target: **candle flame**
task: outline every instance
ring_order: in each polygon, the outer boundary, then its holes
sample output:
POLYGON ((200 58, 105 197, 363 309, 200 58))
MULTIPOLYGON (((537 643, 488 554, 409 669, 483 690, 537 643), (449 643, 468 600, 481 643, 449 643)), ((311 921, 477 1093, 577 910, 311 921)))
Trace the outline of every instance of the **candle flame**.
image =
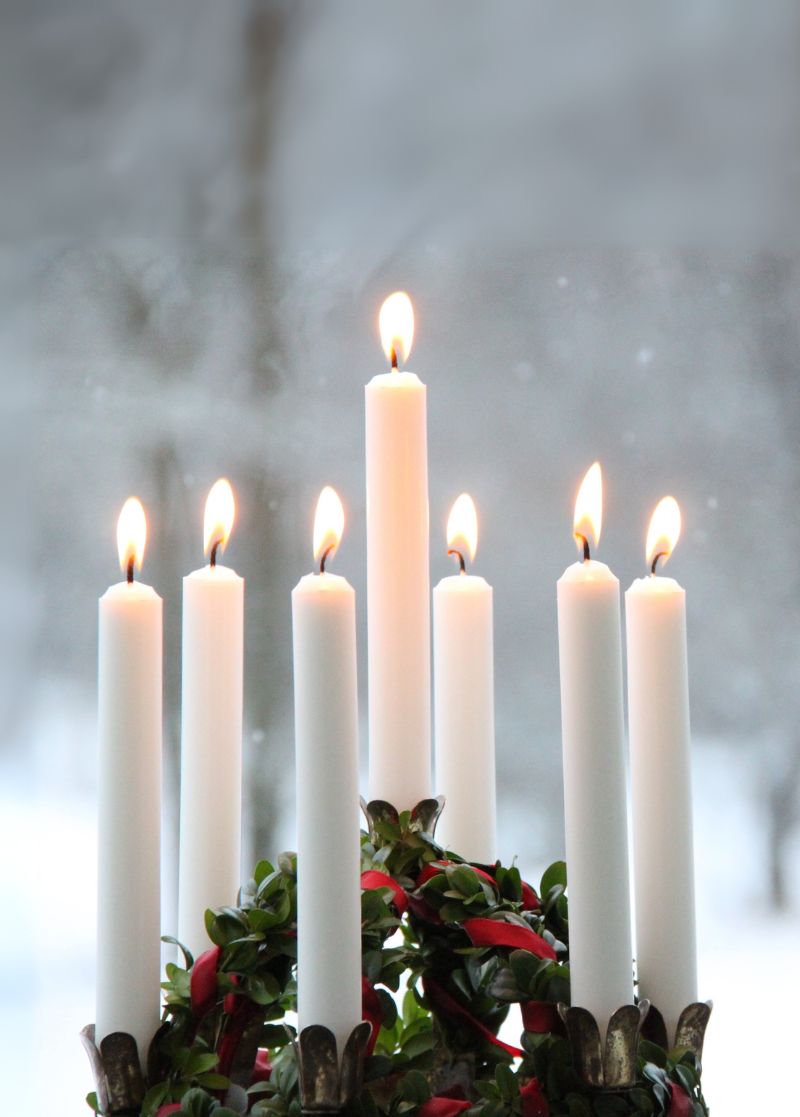
POLYGON ((144 509, 140 500, 135 497, 129 497, 121 509, 117 524, 117 543, 120 566, 125 573, 132 562, 137 569, 141 570, 147 535, 147 524, 144 509))
POLYGON ((476 508, 473 500, 469 494, 463 492, 455 501, 450 512, 447 524, 447 540, 448 548, 462 554, 467 553, 471 561, 474 559, 477 548, 478 534, 478 526, 476 508))
POLYGON ((598 546, 601 533, 603 504, 602 481, 602 472, 599 462, 595 462, 588 470, 581 484, 576 498, 573 529, 580 555, 584 554, 584 539, 593 547, 598 546))
POLYGON ((398 291, 386 298, 381 307, 379 318, 379 328, 382 345, 387 357, 395 367, 399 360, 406 361, 410 353, 414 336, 414 315, 413 306, 407 293, 398 291))
POLYGON ((336 491, 331 486, 327 486, 322 489, 319 497, 315 515, 313 541, 314 559, 318 560, 333 549, 337 548, 341 540, 344 528, 344 511, 342 503, 336 491))
POLYGON ((648 566, 652 566, 658 557, 664 565, 673 551, 681 534, 681 515, 680 508, 676 500, 671 496, 666 496, 660 500, 653 513, 649 525, 646 543, 646 559, 648 566))
POLYGON ((235 517, 235 500, 232 488, 228 480, 220 477, 214 484, 208 494, 205 507, 204 524, 204 554, 208 554, 214 545, 224 552, 231 533, 235 517))

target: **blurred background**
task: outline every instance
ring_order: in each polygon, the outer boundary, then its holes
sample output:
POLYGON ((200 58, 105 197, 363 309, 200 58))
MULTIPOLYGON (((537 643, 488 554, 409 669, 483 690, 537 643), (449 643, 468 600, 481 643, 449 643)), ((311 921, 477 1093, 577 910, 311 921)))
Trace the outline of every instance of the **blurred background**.
POLYGON ((367 756, 363 384, 385 366, 376 328, 381 299, 400 286, 415 300, 418 334, 410 365, 429 385, 432 581, 450 572, 443 532, 451 500, 466 488, 478 504, 482 541, 475 568, 495 586, 500 855, 533 876, 563 852, 555 581, 575 556, 570 526, 576 485, 595 457, 604 463, 607 502, 601 554, 626 586, 643 571, 646 520, 666 491, 679 498, 686 531, 669 569, 688 589, 702 994, 716 999, 707 1046, 707 1094, 717 1114, 777 1111, 786 1085, 765 1073, 790 1054, 789 1021, 776 1020, 781 992, 800 987, 800 563, 800 254, 796 202, 800 178, 800 43, 796 5, 703 0, 673 5, 484 5, 461 0, 390 5, 241 0, 236 3, 6 0, 0 8, 0 124, 3 136, 0 262, 0 450, 3 539, 0 555, 0 1046, 22 1098, 46 1070, 64 1114, 79 1115, 92 1081, 77 1031, 94 1016, 96 598, 118 577, 114 524, 124 497, 136 492, 148 508, 150 539, 143 575, 165 599, 165 931, 174 933, 180 691, 180 577, 201 564, 205 493, 221 473, 233 481, 240 514, 226 560, 246 578, 245 865, 294 845, 290 590, 311 565, 311 521, 318 488, 331 482, 346 502, 349 529, 336 564, 358 591, 364 762, 367 756), (768 1012, 771 1057, 750 1074, 733 1060, 768 1012))

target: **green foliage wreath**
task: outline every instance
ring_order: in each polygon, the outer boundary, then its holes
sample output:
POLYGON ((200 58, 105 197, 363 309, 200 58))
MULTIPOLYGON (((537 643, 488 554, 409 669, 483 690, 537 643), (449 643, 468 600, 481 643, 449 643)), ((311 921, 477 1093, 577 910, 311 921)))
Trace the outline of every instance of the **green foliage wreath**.
MULTIPOLYGON (((377 818, 362 839, 362 933, 364 1014, 373 1024, 372 1052, 366 1060, 364 1090, 351 1107, 354 1117, 615 1117, 634 1114, 656 1117, 708 1117, 696 1057, 686 1050, 667 1051, 642 1039, 636 1088, 621 1094, 592 1092, 573 1072, 570 1051, 555 1004, 569 1001, 568 920, 565 864, 559 861, 547 868, 536 894, 513 866, 472 865, 442 848, 409 812, 396 819, 377 818), (524 1028, 518 1048, 500 1041, 496 1035, 514 1001, 519 1004, 524 1028)), ((263 860, 242 892, 240 906, 205 913, 211 948, 195 960, 182 947, 185 966, 167 965, 164 1019, 149 1054, 142 1117, 229 1117, 246 1112, 255 1117, 300 1117, 293 1029, 283 1022, 296 1008, 296 857, 283 853, 275 866, 263 860)), ((94 1094, 86 1100, 98 1112, 94 1094)))

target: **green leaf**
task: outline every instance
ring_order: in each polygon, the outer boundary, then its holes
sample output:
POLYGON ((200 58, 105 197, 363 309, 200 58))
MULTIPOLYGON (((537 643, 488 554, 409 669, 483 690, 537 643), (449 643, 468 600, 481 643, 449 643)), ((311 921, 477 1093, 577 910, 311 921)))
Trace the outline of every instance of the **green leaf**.
POLYGON ((218 1062, 218 1055, 213 1052, 208 1053, 200 1052, 192 1052, 189 1057, 185 1062, 183 1068, 183 1073, 186 1078, 193 1078, 215 1068, 218 1062))
POLYGON ((257 886, 258 886, 271 874, 275 872, 274 868, 268 860, 262 860, 258 862, 254 871, 254 879, 257 886))
POLYGON ((197 1075, 195 1080, 197 1084, 206 1089, 216 1090, 227 1089, 230 1085, 230 1081, 226 1076, 216 1073, 210 1072, 197 1075))
POLYGON ((181 951, 183 955, 185 963, 185 970, 191 970, 194 961, 194 957, 187 947, 182 944, 178 939, 167 935, 161 936, 161 942, 177 946, 181 951))
POLYGON ((86 1104, 96 1113, 100 1113, 97 1095, 94 1091, 86 1095, 86 1104))
POLYGON ((167 1081, 155 1084, 146 1093, 142 1103, 142 1112, 147 1115, 154 1113, 163 1102, 168 1099, 170 1091, 170 1085, 167 1081))
POLYGON ((540 890, 540 895, 543 901, 549 894, 551 889, 559 884, 565 890, 567 885, 567 867, 565 861, 559 860, 550 865, 545 871, 541 879, 540 890))
POLYGON ((516 1076, 509 1066, 501 1063, 496 1067, 495 1074, 495 1078, 500 1096, 503 1099, 510 1102, 519 1095, 519 1084, 516 1076))
POLYGON ((464 865, 459 865, 454 867, 447 867, 446 872, 450 885, 465 897, 471 897, 477 892, 481 891, 480 879, 471 867, 464 865))

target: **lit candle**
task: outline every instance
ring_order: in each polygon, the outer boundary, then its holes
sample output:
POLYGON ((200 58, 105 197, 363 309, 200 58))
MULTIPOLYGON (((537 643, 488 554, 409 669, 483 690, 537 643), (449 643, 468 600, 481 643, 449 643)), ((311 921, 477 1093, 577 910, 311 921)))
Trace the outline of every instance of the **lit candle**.
POLYGON ((143 1062, 160 1019, 160 833, 162 721, 162 601, 152 588, 134 581, 134 568, 141 568, 146 538, 146 518, 141 503, 133 497, 126 502, 119 517, 117 535, 120 563, 127 580, 111 586, 99 600, 99 656, 98 697, 99 763, 97 986, 96 1001, 96 1042, 117 1031, 134 1036, 143 1062))
POLYGON ((351 1032, 361 1020, 360 847, 358 781, 358 730, 356 656, 355 593, 347 581, 326 571, 326 565, 340 541, 345 520, 341 503, 333 488, 325 488, 320 495, 314 526, 314 555, 320 572, 303 577, 292 593, 294 652, 298 876, 298 1014, 300 1030, 314 1024, 326 1026, 334 1033, 340 1055, 351 1032))
POLYGON ((613 1011, 633 1001, 632 955, 622 692, 620 604, 619 582, 607 566, 591 558, 590 549, 599 541, 602 511, 602 478, 599 463, 593 464, 583 481, 576 503, 574 529, 581 560, 569 567, 557 584, 564 779, 566 850, 569 882, 571 1003, 591 1011, 603 1033, 613 1011))
POLYGON ((629 726, 631 753, 637 965, 640 995, 648 998, 663 1014, 671 1042, 681 1010, 697 999, 696 948, 685 593, 676 580, 656 574, 657 562, 666 563, 680 535, 680 510, 673 497, 665 497, 654 511, 647 538, 646 557, 652 575, 635 580, 626 593, 626 613, 629 726))
POLYGON ((403 811, 430 795, 431 767, 429 540, 426 409, 426 388, 414 373, 398 370, 398 361, 407 357, 413 338, 413 310, 408 296, 400 291, 386 299, 380 314, 381 339, 392 366, 390 372, 374 377, 366 387, 366 462, 367 490, 369 725, 369 798, 386 800, 403 811))
POLYGON ((477 514, 470 495, 462 494, 453 505, 447 525, 448 552, 459 560, 460 574, 443 578, 433 591, 434 640, 434 703, 437 786, 446 791, 446 804, 436 834, 445 846, 476 862, 492 863, 496 855, 493 624, 492 588, 483 578, 466 573, 466 560, 473 561, 477 546, 477 514))
POLYGON ((225 550, 235 516, 234 494, 228 481, 220 478, 210 490, 205 508, 204 549, 210 564, 183 578, 183 644, 179 899, 178 939, 196 956, 210 946, 204 924, 205 909, 236 904, 240 881, 243 630, 243 579, 216 559, 225 550))

